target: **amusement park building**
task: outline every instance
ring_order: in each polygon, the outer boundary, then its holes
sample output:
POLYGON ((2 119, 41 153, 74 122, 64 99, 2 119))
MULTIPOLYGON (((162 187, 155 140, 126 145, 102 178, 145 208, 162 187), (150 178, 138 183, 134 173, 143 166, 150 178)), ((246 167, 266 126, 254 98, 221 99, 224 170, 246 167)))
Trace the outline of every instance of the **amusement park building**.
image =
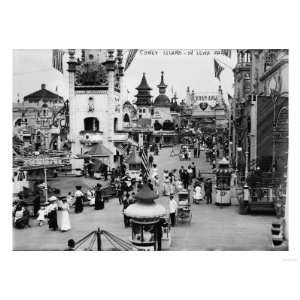
POLYGON ((288 145, 288 50, 238 50, 238 61, 234 70, 235 86, 235 94, 232 103, 232 123, 233 161, 238 162, 240 170, 245 171, 245 168, 249 169, 259 167, 264 171, 275 171, 282 174, 286 173, 288 145), (238 153, 237 149, 243 150, 238 153))
POLYGON ((71 143, 71 150, 73 154, 88 154, 99 142, 107 150, 106 153, 111 153, 107 158, 109 166, 113 167, 116 161, 116 156, 119 156, 120 145, 126 142, 128 136, 126 132, 122 131, 124 118, 123 109, 125 101, 123 81, 124 71, 122 50, 82 50, 82 57, 80 61, 76 60, 74 56, 76 50, 69 50, 69 74, 70 130, 69 139, 71 143))
POLYGON ((166 93, 167 86, 164 81, 164 71, 161 74, 161 82, 157 86, 159 90, 159 94, 152 103, 151 98, 152 98, 151 91, 152 89, 147 82, 145 73, 144 73, 140 84, 136 89, 138 90, 137 99, 135 103, 137 114, 135 124, 132 124, 131 130, 138 136, 139 144, 142 145, 145 140, 149 143, 161 143, 162 145, 166 145, 174 143, 177 136, 175 132, 174 120, 178 114, 176 94, 172 99, 172 103, 166 93))
POLYGON ((223 93, 221 87, 219 86, 218 92, 195 92, 193 89, 191 93, 189 87, 187 87, 186 100, 181 103, 181 116, 182 118, 181 127, 190 126, 196 129, 199 129, 203 131, 209 131, 213 132, 218 131, 222 131, 228 127, 228 109, 223 97, 223 93))
POLYGON ((65 104, 62 97, 46 89, 46 85, 42 83, 41 89, 26 96, 24 98, 22 102, 18 99, 17 103, 13 103, 13 133, 23 142, 25 147, 32 146, 33 150, 40 150, 41 146, 47 149, 53 149, 58 150, 63 147, 67 132, 65 132, 65 114, 61 113, 65 109, 65 104))

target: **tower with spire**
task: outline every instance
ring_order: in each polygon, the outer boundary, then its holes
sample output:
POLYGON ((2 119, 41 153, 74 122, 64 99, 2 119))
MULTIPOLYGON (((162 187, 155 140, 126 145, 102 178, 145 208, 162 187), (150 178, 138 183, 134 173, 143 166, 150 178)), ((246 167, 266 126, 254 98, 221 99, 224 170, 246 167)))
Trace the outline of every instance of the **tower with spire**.
POLYGON ((156 119, 159 122, 163 125, 162 123, 167 120, 168 120, 172 121, 171 114, 170 115, 171 102, 169 98, 166 94, 166 90, 168 85, 165 84, 164 79, 164 73, 162 70, 161 75, 161 80, 159 84, 157 86, 159 90, 159 94, 155 99, 153 105, 154 110, 154 114, 153 119, 155 123, 156 119))
POLYGON ((135 105, 136 103, 137 109, 137 115, 138 119, 151 119, 151 105, 152 107, 151 99, 152 97, 151 92, 152 88, 149 85, 146 79, 146 75, 147 74, 143 73, 142 79, 139 85, 136 89, 139 92, 135 96, 137 99, 135 105))
MULTIPOLYGON (((112 168, 115 164, 114 157, 117 153, 117 144, 127 140, 127 134, 119 134, 118 132, 122 127, 122 108, 125 101, 123 86, 123 78, 124 72, 122 50, 118 50, 110 49, 106 50, 94 49, 83 49, 81 55, 80 59, 75 59, 76 50, 70 48, 69 53, 68 69, 69 75, 69 97, 70 119, 70 128, 69 139, 71 142, 71 150, 73 154, 78 155, 92 152, 96 149, 106 149, 105 155, 109 154, 109 167, 112 168), (98 147, 100 143, 102 147, 98 147)), ((103 153, 95 153, 94 156, 103 157, 103 153)))

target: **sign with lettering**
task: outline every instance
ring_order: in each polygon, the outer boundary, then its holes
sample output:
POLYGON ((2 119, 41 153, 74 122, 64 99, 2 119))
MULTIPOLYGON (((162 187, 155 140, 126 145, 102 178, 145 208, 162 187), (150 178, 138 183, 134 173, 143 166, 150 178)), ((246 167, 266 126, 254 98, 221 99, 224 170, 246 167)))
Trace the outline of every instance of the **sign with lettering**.
POLYGON ((107 91, 95 90, 75 90, 75 94, 107 94, 107 91))
POLYGON ((204 111, 208 105, 209 106, 213 108, 216 104, 218 100, 218 94, 216 93, 196 93, 194 96, 194 105, 199 105, 202 110, 203 110, 204 107, 204 111), (207 104, 202 104, 202 103, 206 103, 207 104))

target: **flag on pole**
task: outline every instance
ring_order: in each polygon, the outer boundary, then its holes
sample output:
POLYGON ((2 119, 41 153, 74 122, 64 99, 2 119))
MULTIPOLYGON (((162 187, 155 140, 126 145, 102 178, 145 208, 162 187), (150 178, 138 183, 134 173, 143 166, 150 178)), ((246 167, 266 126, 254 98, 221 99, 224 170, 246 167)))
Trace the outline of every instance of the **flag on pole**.
POLYGON ((222 54, 230 58, 231 58, 232 53, 231 50, 227 49, 223 49, 221 50, 221 54, 222 54))
POLYGON ((64 51, 58 49, 54 49, 52 52, 52 64, 53 68, 54 68, 60 72, 63 73, 63 59, 64 51))
POLYGON ((127 57, 124 69, 125 72, 128 69, 134 58, 138 50, 136 49, 130 49, 127 57))
POLYGON ((215 77, 219 79, 220 81, 220 75, 221 73, 224 69, 216 60, 215 58, 214 60, 214 67, 215 77))
POLYGON ((149 162, 148 158, 145 153, 143 149, 141 153, 142 164, 144 171, 145 177, 148 179, 150 175, 150 171, 149 162))

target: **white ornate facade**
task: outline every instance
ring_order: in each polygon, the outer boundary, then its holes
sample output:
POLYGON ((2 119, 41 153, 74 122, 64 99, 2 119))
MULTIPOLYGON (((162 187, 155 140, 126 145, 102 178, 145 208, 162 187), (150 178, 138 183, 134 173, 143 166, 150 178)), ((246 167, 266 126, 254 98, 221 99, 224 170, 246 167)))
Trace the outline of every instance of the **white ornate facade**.
POLYGON ((109 159, 110 166, 113 166, 113 157, 116 153, 116 143, 126 141, 128 134, 118 132, 124 128, 122 124, 123 116, 123 78, 122 51, 106 50, 83 50, 81 62, 76 61, 74 56, 75 50, 69 50, 69 85, 70 119, 70 133, 69 137, 72 145, 71 150, 73 154, 83 154, 88 152, 92 146, 98 143, 102 143, 112 154, 109 159))

